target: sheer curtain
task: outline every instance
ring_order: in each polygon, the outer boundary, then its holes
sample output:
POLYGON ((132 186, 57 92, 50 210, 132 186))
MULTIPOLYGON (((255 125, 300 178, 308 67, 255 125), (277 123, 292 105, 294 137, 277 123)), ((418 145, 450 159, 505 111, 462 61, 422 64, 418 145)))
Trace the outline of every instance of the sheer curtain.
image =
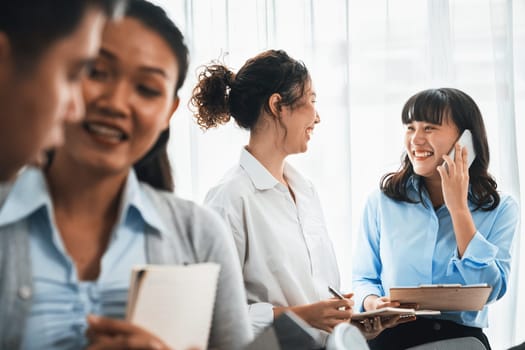
MULTIPOLYGON (((456 87, 470 94, 480 106, 487 126, 492 158, 490 171, 497 178, 500 190, 513 194, 520 203, 525 203, 525 141, 519 137, 525 134, 525 0, 519 0, 273 0, 155 0, 163 6, 186 34, 191 50, 190 74, 181 94, 182 106, 173 118, 170 151, 174 166, 178 195, 201 202, 206 193, 238 159, 241 147, 247 142, 248 135, 232 123, 204 133, 196 126, 187 107, 197 67, 212 60, 221 60, 237 70, 246 59, 267 48, 282 48, 294 57, 303 60, 310 69, 318 96, 318 109, 322 120, 306 154, 293 156, 288 159, 314 182, 322 199, 329 230, 335 244, 345 290, 351 290, 351 259, 352 245, 364 200, 369 192, 377 188, 380 177, 386 172, 397 168, 402 150, 401 108, 409 96, 425 88, 447 86, 456 87)), ((512 275, 506 297, 491 306, 488 333, 494 349, 505 349, 525 339, 525 303, 524 299, 525 241, 522 228, 515 241, 512 275)))

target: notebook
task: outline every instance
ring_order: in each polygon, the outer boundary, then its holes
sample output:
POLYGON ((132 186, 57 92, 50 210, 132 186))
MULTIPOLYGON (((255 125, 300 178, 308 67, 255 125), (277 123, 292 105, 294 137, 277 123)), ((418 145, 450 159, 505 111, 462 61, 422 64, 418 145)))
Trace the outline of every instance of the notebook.
POLYGON ((127 320, 153 333, 174 349, 185 349, 193 347, 203 349, 207 348, 220 266, 214 263, 206 263, 190 265, 152 265, 138 266, 132 269, 126 316, 127 320))

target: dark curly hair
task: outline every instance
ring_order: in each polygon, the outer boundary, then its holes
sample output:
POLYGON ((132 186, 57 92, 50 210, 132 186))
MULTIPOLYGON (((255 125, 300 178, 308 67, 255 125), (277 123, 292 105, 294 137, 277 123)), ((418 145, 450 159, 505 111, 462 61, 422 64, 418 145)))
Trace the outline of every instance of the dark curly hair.
MULTIPOLYGON (((450 118, 458 128, 460 135, 466 128, 472 132, 474 149, 476 153, 476 157, 469 169, 469 182, 471 186, 471 194, 469 194, 469 200, 476 204, 477 208, 488 211, 495 209, 500 203, 500 197, 497 191, 497 183, 488 172, 490 156, 486 132, 481 112, 472 98, 460 90, 451 88, 441 88, 421 91, 410 98, 403 107, 402 116, 402 124, 408 124, 414 121, 424 121, 435 124, 442 124, 444 118, 450 118)), ((381 191, 393 199, 413 203, 422 202, 421 188, 419 188, 419 201, 410 198, 407 193, 407 183, 414 174, 414 169, 405 151, 402 156, 402 163, 400 169, 396 172, 388 173, 382 177, 380 184, 381 191)), ((420 181, 420 186, 424 185, 420 181)))
POLYGON ((194 109, 194 115, 199 125, 206 130, 227 123, 232 116, 241 128, 251 130, 255 126, 262 111, 271 113, 268 103, 269 97, 275 93, 281 94, 281 106, 295 106, 304 94, 306 84, 311 79, 305 64, 292 58, 284 50, 267 50, 248 60, 239 71, 235 74, 223 64, 214 63, 203 67, 198 76, 198 83, 194 89, 190 104, 194 109))

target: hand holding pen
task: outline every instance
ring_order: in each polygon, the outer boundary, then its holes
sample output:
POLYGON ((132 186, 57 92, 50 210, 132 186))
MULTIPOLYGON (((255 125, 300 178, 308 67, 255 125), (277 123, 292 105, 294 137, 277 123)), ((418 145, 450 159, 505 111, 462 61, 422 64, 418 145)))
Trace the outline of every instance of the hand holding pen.
POLYGON ((354 301, 350 299, 353 294, 348 294, 346 295, 341 295, 342 298, 332 298, 305 305, 300 305, 287 308, 303 319, 311 326, 331 333, 333 329, 338 323, 348 323, 351 318, 354 301))
POLYGON ((351 298, 353 297, 353 293, 343 294, 341 293, 331 286, 328 286, 328 289, 331 294, 336 298, 340 300, 349 300, 351 303, 350 311, 352 311, 354 303, 354 302, 351 298))

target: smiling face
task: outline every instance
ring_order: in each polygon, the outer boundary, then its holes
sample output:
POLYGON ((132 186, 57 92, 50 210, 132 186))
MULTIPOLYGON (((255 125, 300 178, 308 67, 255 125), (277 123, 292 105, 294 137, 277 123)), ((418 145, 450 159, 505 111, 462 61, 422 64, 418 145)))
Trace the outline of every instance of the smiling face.
POLYGON ((449 117, 444 117, 441 125, 423 121, 413 121, 405 125, 406 129, 405 136, 405 148, 415 173, 416 174, 427 178, 436 179, 440 178, 436 168, 444 162, 442 156, 449 153, 459 136, 459 130, 449 117))
POLYGON ((82 122, 68 125, 66 129, 66 146, 61 151, 77 162, 107 172, 127 173, 132 165, 138 160, 153 146, 161 131, 167 128, 171 116, 178 105, 178 101, 175 97, 175 88, 178 78, 178 62, 170 47, 158 34, 149 29, 136 19, 126 17, 120 21, 107 24, 103 34, 100 53, 84 84, 84 98, 86 105, 86 117, 82 122))
POLYGON ((308 143, 313 133, 316 124, 320 122, 320 117, 315 108, 316 94, 312 83, 310 82, 305 85, 304 95, 296 105, 292 106, 283 106, 282 111, 281 118, 283 126, 286 131, 282 147, 286 155, 306 152, 308 147, 308 143))
POLYGON ((17 170, 44 150, 61 144, 63 140, 63 121, 79 119, 84 113, 84 106, 81 90, 81 79, 86 67, 95 57, 100 43, 100 39, 105 17, 101 10, 93 8, 88 10, 75 31, 69 35, 53 43, 42 55, 31 71, 20 72, 12 55, 7 56, 6 41, 2 41, 0 65, 0 150, 0 181, 11 178, 17 170))

